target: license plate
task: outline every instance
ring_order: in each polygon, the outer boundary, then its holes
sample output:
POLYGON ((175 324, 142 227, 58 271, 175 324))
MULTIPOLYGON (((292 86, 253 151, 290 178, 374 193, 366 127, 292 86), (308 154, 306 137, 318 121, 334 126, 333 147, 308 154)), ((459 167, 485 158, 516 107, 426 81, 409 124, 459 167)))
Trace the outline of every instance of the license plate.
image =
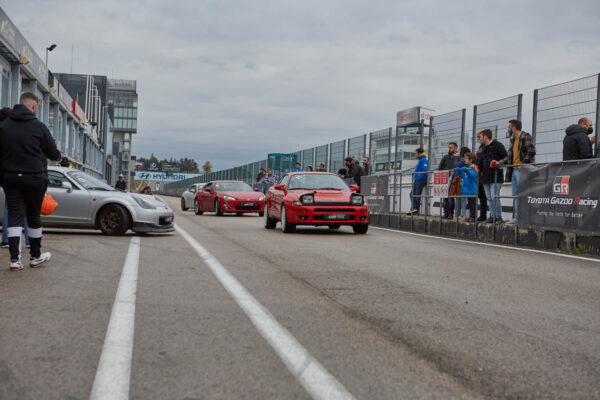
POLYGON ((325 219, 331 220, 348 219, 349 215, 350 214, 344 214, 341 213, 337 214, 325 214, 325 219))
POLYGON ((253 203, 243 203, 243 206, 254 206, 257 204, 253 203))

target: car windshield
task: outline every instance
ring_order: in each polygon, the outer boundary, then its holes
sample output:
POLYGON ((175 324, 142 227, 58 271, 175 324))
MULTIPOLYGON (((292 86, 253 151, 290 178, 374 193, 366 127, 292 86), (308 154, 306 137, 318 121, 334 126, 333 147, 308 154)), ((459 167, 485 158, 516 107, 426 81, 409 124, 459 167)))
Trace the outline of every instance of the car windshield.
POLYGON ((328 174, 300 174, 296 175, 292 175, 289 182, 288 187, 289 190, 300 189, 327 189, 348 190, 349 188, 344 181, 337 176, 328 174))
POLYGON ((69 177, 88 190, 94 190, 113 191, 114 189, 110 186, 104 182, 92 176, 77 170, 72 171, 68 171, 67 174, 69 177))
POLYGON ((249 192, 253 191, 252 186, 251 188, 248 184, 241 182, 224 182, 220 183, 216 183, 215 186, 215 190, 218 191, 231 191, 242 192, 249 191, 249 192))

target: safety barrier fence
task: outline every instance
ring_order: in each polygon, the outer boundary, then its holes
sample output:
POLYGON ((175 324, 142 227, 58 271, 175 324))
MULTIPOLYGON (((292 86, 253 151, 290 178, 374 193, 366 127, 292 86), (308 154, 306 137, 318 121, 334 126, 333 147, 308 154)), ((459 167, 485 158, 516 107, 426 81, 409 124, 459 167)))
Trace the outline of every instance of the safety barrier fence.
MULTIPOLYGON (((472 130, 469 134, 466 130, 466 108, 461 108, 456 111, 433 116, 427 125, 423 119, 416 125, 382 129, 365 134, 289 153, 305 170, 309 165, 316 170, 321 163, 327 171, 336 173, 344 166, 344 158, 349 156, 359 160, 370 155, 370 175, 396 175, 409 174, 416 164, 413 151, 418 147, 423 147, 430 155, 430 169, 435 170, 449 142, 456 142, 460 147, 465 146, 475 150, 478 146, 475 133, 483 129, 491 129, 495 138, 507 146, 510 140, 506 132, 508 120, 522 118, 523 97, 521 93, 513 96, 475 105, 473 109, 472 130)), ((596 157, 599 151, 598 139, 600 107, 600 74, 534 90, 533 111, 531 132, 538 149, 538 162, 555 162, 562 159, 562 141, 566 127, 577 122, 582 116, 594 120, 596 140, 596 157)), ((292 168, 289 164, 283 167, 274 157, 225 170, 213 172, 186 180, 166 184, 161 187, 161 193, 177 195, 193 184, 218 180, 242 180, 250 184, 255 183, 260 168, 271 169, 280 177, 292 168)))
MULTIPOLYGON (((527 228, 546 229, 596 235, 600 233, 600 184, 598 178, 600 171, 600 159, 590 159, 560 162, 511 165, 503 165, 497 168, 503 176, 509 168, 519 168, 518 195, 513 195, 512 182, 501 183, 499 192, 492 192, 491 206, 487 206, 491 227, 491 237, 495 240, 497 226, 512 219, 516 219, 513 232, 516 243, 517 228, 527 228), (502 210, 502 220, 500 223, 494 211, 499 202, 502 210)), ((479 175, 477 179, 476 193, 472 195, 449 194, 449 189, 452 184, 453 170, 443 171, 431 171, 424 172, 405 172, 387 175, 363 177, 361 181, 361 193, 367 198, 372 215, 393 215, 406 214, 410 219, 411 231, 417 218, 431 217, 443 220, 445 215, 443 202, 444 198, 453 200, 455 227, 457 234, 459 227, 458 221, 468 223, 467 212, 462 203, 471 198, 478 199, 480 192, 479 175), (413 193, 416 176, 427 174, 427 183, 419 196, 413 193), (413 214, 413 198, 422 199, 419 209, 413 214), (437 179, 440 174, 446 174, 446 179, 437 179)), ((477 209, 475 215, 481 214, 481 203, 477 201, 477 209)), ((498 174, 495 174, 494 185, 498 184, 498 174)), ((442 234, 442 223, 437 227, 442 234)))

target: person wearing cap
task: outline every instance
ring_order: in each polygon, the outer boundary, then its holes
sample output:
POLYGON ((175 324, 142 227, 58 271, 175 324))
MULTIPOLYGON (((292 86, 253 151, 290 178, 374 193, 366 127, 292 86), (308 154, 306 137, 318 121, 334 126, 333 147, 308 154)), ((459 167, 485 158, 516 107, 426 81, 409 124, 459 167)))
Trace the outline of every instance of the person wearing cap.
POLYGON ((120 174, 118 178, 118 180, 115 186, 116 189, 118 190, 125 191, 127 190, 126 185, 126 183, 124 179, 124 175, 122 174, 120 174))

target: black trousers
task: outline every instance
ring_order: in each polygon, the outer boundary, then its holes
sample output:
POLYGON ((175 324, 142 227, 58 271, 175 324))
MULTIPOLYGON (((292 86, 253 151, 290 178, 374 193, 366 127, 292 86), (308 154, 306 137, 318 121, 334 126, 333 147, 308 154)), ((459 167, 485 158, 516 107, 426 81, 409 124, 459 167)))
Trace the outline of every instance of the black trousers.
POLYGON ((46 179, 45 174, 41 173, 37 174, 24 174, 7 172, 2 175, 2 185, 5 193, 8 210, 8 234, 11 257, 13 261, 20 259, 19 241, 21 236, 25 215, 27 219, 30 241, 30 255, 35 258, 40 256, 41 246, 42 229, 40 212, 42 203, 46 189, 46 179))
POLYGON ((487 199, 483 185, 481 182, 481 178, 480 177, 478 184, 478 196, 480 207, 480 216, 483 217, 487 217, 488 208, 488 204, 487 199))

